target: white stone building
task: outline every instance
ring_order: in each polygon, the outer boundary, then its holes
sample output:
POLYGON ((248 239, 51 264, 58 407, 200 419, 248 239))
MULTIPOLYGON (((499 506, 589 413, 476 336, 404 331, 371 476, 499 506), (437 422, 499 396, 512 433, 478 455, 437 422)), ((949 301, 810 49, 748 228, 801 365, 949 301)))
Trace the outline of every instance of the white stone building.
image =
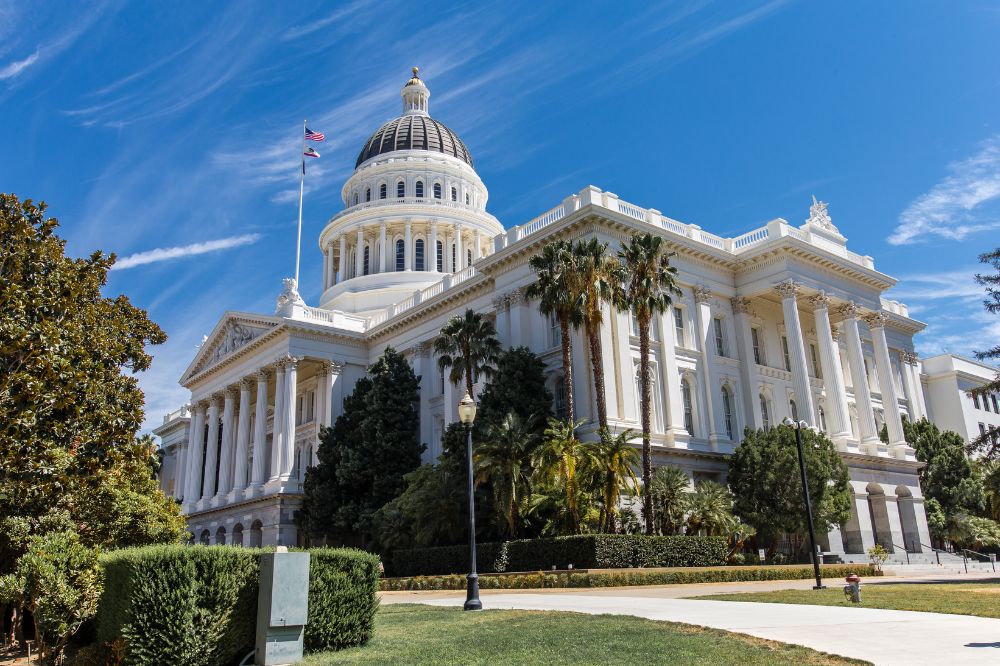
MULTIPOLYGON (((814 201, 804 225, 777 219, 741 237, 724 238, 588 186, 532 220, 506 229, 486 211, 487 189, 474 170, 472 156, 455 133, 428 115, 429 90, 415 75, 402 89, 404 114, 377 130, 363 147, 354 172, 342 189, 345 209, 331 217, 318 238, 324 258, 323 291, 317 308, 304 304, 289 280, 274 315, 226 311, 183 375, 180 383, 191 391, 190 407, 157 429, 166 450, 163 485, 181 502, 196 540, 213 543, 294 544, 299 539, 293 522, 306 466, 314 459, 318 426, 333 423, 354 383, 389 344, 407 355, 421 380, 420 433, 429 461, 437 458, 445 425, 456 420, 461 391, 443 379, 430 345, 447 318, 470 308, 492 317, 504 346, 527 345, 546 362, 557 407, 563 398, 558 329, 523 297, 533 275, 526 260, 552 239, 597 236, 614 250, 635 231, 662 234, 673 251, 683 295, 655 324, 653 350, 653 464, 683 467, 693 479, 725 479, 726 455, 737 446, 744 426, 769 428, 791 414, 827 432, 849 465, 856 501, 850 522, 823 538, 823 550, 857 557, 877 541, 892 549, 924 550, 929 539, 913 450, 904 443, 901 414, 917 420, 928 413, 911 337, 925 326, 909 317, 905 306, 880 296, 896 282, 876 269, 873 258, 850 251, 821 202, 814 201), (889 444, 877 438, 883 422, 888 426, 889 444)), ((629 315, 608 311, 602 333, 609 423, 615 428, 638 428, 638 342, 629 315)), ((582 332, 574 336, 577 416, 595 418, 595 398, 582 332)))
POLYGON ((943 354, 922 360, 922 364, 926 379, 926 390, 928 397, 929 413, 928 418, 932 420, 942 429, 954 431, 970 442, 992 431, 1000 431, 1000 394, 994 393, 982 396, 973 396, 969 391, 984 386, 997 376, 997 368, 979 361, 952 354, 943 354))

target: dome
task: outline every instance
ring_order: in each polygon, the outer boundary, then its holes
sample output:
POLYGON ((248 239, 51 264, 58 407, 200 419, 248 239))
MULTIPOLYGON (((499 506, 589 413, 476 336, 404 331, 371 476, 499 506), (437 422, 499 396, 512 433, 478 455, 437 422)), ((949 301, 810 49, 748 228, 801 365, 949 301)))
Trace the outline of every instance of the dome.
POLYGON ((445 154, 460 159, 470 166, 474 166, 472 158, 465 145, 455 132, 443 124, 429 116, 427 111, 430 92, 418 76, 418 69, 413 67, 413 77, 405 84, 401 93, 403 100, 404 114, 384 124, 368 139, 358 157, 356 164, 356 168, 369 159, 385 153, 404 150, 423 150, 445 154))

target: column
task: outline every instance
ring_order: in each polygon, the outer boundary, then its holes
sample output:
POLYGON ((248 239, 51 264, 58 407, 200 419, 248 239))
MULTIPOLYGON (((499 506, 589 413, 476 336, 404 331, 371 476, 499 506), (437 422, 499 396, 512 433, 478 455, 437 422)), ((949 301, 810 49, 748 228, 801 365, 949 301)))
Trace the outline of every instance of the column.
POLYGON ((213 395, 210 400, 207 416, 208 424, 208 432, 206 442, 206 453, 203 474, 203 488, 201 500, 206 503, 214 496, 216 487, 218 460, 219 428, 219 395, 213 395))
POLYGON ((463 227, 459 224, 455 224, 455 264, 453 267, 453 272, 459 272, 464 266, 464 257, 462 245, 462 235, 463 227))
POLYGON ((602 303, 602 310, 603 322, 600 329, 600 334, 603 362, 607 415, 609 419, 623 419, 623 402, 619 386, 620 378, 618 368, 618 358, 616 350, 614 331, 616 327, 617 310, 607 303, 602 303))
POLYGON ((526 299, 521 289, 516 289, 507 295, 509 304, 509 325, 510 329, 509 346, 514 347, 526 345, 527 343, 524 331, 524 325, 526 318, 526 299))
POLYGON ((285 376, 285 389, 286 397, 284 402, 285 414, 284 424, 285 428, 285 436, 282 444, 281 465, 281 478, 286 480, 290 476, 294 462, 296 423, 297 389, 297 366, 299 359, 292 357, 286 361, 285 376))
POLYGON ((275 366, 275 382, 274 413, 272 427, 272 443, 270 459, 269 479, 268 484, 272 485, 279 480, 281 468, 281 458, 285 433, 284 423, 285 419, 285 368, 284 361, 278 361, 275 366))
POLYGON ((227 388, 224 392, 224 405, 222 423, 222 433, 220 461, 216 496, 215 501, 220 504, 232 488, 232 476, 233 450, 235 442, 235 401, 238 394, 231 388, 227 388))
POLYGON ((693 291, 697 303, 696 312, 696 317, 698 328, 698 344, 701 352, 698 366, 700 391, 702 398, 702 409, 698 410, 701 424, 700 432, 707 433, 715 450, 719 438, 718 425, 715 418, 715 412, 713 399, 712 372, 714 353, 712 325, 711 298, 711 291, 706 286, 696 286, 693 291))
POLYGON ((379 245, 379 272, 385 273, 387 269, 386 264, 386 222, 381 222, 379 229, 379 236, 380 240, 379 245))
POLYGON ((799 420, 805 420, 810 426, 819 427, 808 374, 807 360, 797 307, 797 298, 798 286, 791 279, 776 285, 775 289, 781 298, 792 369, 793 388, 798 409, 799 420))
POLYGON ((233 494, 240 494, 246 486, 247 480, 247 468, 249 448, 251 403, 250 399, 253 382, 248 377, 240 381, 240 398, 238 423, 236 437, 235 467, 234 472, 233 494))
POLYGON ((437 272, 437 222, 432 222, 430 226, 430 245, 426 253, 430 258, 428 261, 425 256, 425 267, 428 271, 437 272))
POLYGON ((363 261, 364 239, 364 234, 363 229, 359 227, 356 233, 355 271, 355 277, 363 276, 363 261))
POLYGON ((251 490, 257 490, 265 483, 266 464, 266 427, 268 398, 267 394, 268 370, 262 369, 256 374, 257 384, 253 445, 254 453, 251 474, 251 490))
POLYGON ((904 391, 908 406, 909 417, 911 422, 917 421, 925 416, 922 410, 922 390, 917 369, 917 357, 913 352, 901 351, 899 355, 904 391))
POLYGON ((684 427, 684 417, 679 374, 676 359, 676 332, 673 322, 673 313, 672 306, 659 315, 659 323, 662 340, 660 365, 661 373, 660 383, 664 397, 665 412, 665 431, 671 443, 675 443, 675 439, 679 436, 686 442, 687 433, 684 427))
POLYGON ((408 218, 405 223, 404 250, 404 270, 408 271, 412 271, 413 267, 412 227, 412 223, 408 218))
MULTIPOLYGON (((637 368, 632 358, 630 340, 631 329, 630 314, 626 312, 615 311, 611 314, 615 319, 614 328, 612 332, 615 339, 612 345, 613 353, 617 355, 617 368, 616 381, 619 387, 622 401, 621 418, 637 423, 641 420, 637 382, 637 368)), ((540 326, 547 332, 547 321, 540 326)))
POLYGON ((184 494, 186 510, 188 512, 193 509, 195 503, 200 497, 200 487, 202 476, 202 465, 205 435, 204 430, 206 413, 204 403, 199 402, 193 404, 193 418, 192 436, 189 442, 189 451, 186 463, 186 481, 184 494))
POLYGON ((474 261, 478 261, 482 257, 481 240, 481 231, 477 228, 474 233, 474 238, 475 246, 473 250, 473 257, 474 261))
POLYGON ((854 396, 858 414, 859 428, 860 433, 856 433, 862 444, 874 448, 868 453, 875 453, 880 442, 875 424, 870 392, 865 371, 864 361, 858 326, 859 310, 855 303, 851 302, 839 308, 843 318, 843 327, 848 355, 848 360, 853 381, 854 396))
POLYGON ((326 245, 327 257, 327 284, 328 288, 334 286, 336 277, 335 270, 335 249, 332 241, 326 245))
POLYGON ((898 397, 892 375, 892 367, 884 329, 886 318, 882 312, 876 312, 865 317, 865 321, 868 325, 871 332, 882 399, 890 446, 905 446, 906 442, 899 410, 898 397))
POLYGON ((834 440, 844 449, 843 444, 850 435, 850 421, 845 387, 840 364, 839 349, 834 342, 829 317, 829 308, 830 300, 825 293, 821 292, 810 298, 810 302, 814 309, 814 314, 824 386, 826 391, 828 414, 828 426, 834 440))
POLYGON ((339 238, 339 263, 338 270, 339 272, 338 281, 343 282, 346 278, 346 258, 347 254, 346 239, 346 234, 341 234, 339 238))
MULTIPOLYGON (((753 350, 753 344, 750 320, 751 316, 749 299, 742 297, 734 297, 731 301, 736 332, 737 351, 741 366, 740 375, 744 406, 744 413, 749 427, 756 429, 763 427, 763 417, 760 407, 759 394, 755 387, 756 365, 753 350)), ((664 322, 665 326, 673 322, 664 322)))
POLYGON ((429 411, 429 402, 431 398, 431 387, 433 383, 433 374, 430 361, 430 342, 420 342, 413 347, 413 371, 417 375, 419 383, 419 411, 418 419, 419 427, 418 436, 420 442, 427 444, 427 448, 421 456, 423 461, 433 463, 436 459, 436 448, 431 441, 431 421, 429 411))
POLYGON ((195 439, 194 430, 195 422, 192 405, 188 409, 190 416, 187 432, 186 440, 186 444, 183 443, 177 447, 177 459, 175 469, 175 482, 173 496, 175 500, 181 500, 185 497, 186 489, 187 472, 186 468, 188 455, 195 439))

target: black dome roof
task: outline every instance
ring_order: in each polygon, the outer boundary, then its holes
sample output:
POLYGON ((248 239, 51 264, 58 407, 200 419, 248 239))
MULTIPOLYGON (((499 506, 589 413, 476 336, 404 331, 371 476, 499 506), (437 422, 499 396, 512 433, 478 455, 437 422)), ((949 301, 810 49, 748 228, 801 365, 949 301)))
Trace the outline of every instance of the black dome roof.
POLYGON ((471 155, 463 142, 450 128, 426 115, 420 114, 409 114, 394 119, 384 124, 371 136, 358 156, 356 167, 377 155, 399 150, 425 150, 438 152, 461 159, 470 166, 474 166, 471 155))

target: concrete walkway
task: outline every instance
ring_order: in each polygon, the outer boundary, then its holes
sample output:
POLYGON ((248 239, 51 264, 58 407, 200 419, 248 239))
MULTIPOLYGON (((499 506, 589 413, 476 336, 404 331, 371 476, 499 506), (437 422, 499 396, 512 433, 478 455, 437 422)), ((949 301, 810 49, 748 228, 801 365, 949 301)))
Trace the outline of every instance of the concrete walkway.
MULTIPOLYGON (((962 664, 1000 664, 1000 620, 966 616, 906 611, 761 603, 709 601, 674 598, 647 588, 618 588, 605 590, 539 591, 522 595, 492 591, 481 596, 484 608, 570 611, 592 614, 630 615, 656 620, 671 621, 716 628, 809 647, 821 651, 870 661, 877 665, 962 664)), ((392 601, 446 606, 461 605, 465 595, 452 592, 437 596, 392 594, 392 601)), ((697 594, 722 593, 721 585, 709 590, 698 587, 697 594)))

